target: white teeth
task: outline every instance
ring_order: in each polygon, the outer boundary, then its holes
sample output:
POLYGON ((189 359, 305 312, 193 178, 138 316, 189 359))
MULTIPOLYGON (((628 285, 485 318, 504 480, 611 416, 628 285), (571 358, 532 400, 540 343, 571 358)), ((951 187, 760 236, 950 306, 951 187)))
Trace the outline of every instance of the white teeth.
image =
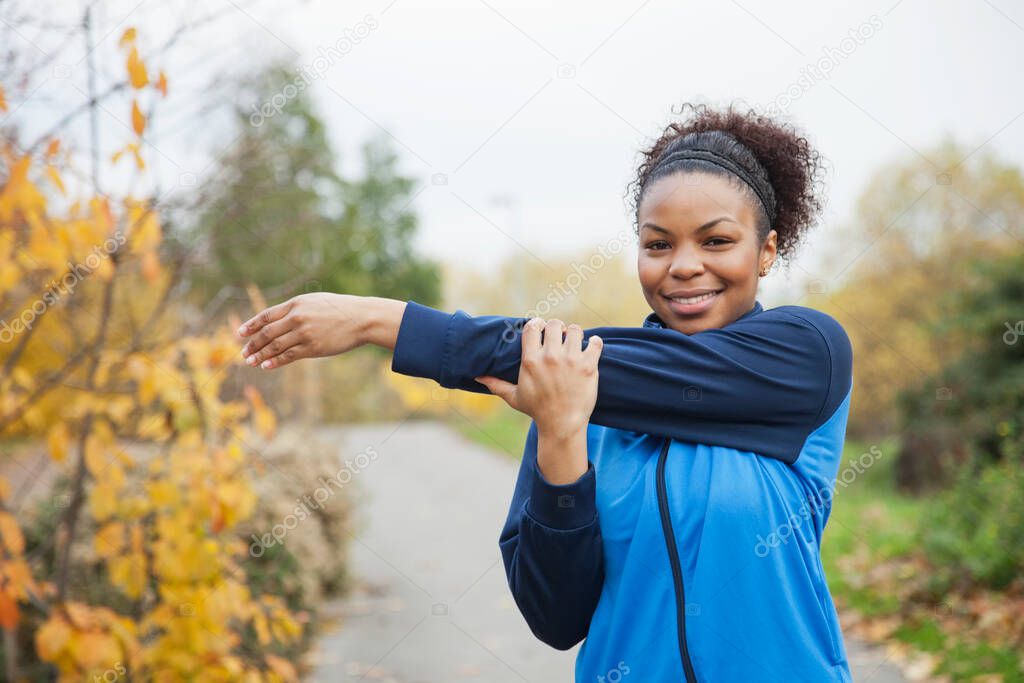
POLYGON ((711 298, 717 294, 717 292, 710 292, 705 294, 693 297, 684 298, 682 297, 672 297, 671 299, 676 302, 687 305, 700 303, 711 298))

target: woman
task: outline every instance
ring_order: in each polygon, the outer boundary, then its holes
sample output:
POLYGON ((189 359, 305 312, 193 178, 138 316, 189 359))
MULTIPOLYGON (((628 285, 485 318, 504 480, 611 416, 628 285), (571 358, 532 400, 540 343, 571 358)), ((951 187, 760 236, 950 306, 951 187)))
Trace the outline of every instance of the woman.
POLYGON ((577 681, 851 681, 841 633, 820 562, 820 546, 842 451, 852 386, 852 353, 846 333, 833 318, 812 309, 790 305, 764 310, 756 300, 757 286, 778 258, 789 257, 821 207, 816 192, 821 169, 820 156, 791 128, 752 113, 689 106, 685 122, 671 125, 644 155, 633 183, 640 285, 652 311, 639 328, 565 326, 562 321, 451 314, 411 302, 325 294, 305 295, 266 310, 243 326, 240 334, 253 337, 243 351, 251 363, 273 368, 302 357, 335 354, 368 342, 395 349, 391 369, 469 391, 491 391, 533 418, 510 510, 499 540, 508 580, 520 610, 538 639, 564 650, 586 638, 575 663, 577 681), (506 332, 523 329, 519 343, 506 332))

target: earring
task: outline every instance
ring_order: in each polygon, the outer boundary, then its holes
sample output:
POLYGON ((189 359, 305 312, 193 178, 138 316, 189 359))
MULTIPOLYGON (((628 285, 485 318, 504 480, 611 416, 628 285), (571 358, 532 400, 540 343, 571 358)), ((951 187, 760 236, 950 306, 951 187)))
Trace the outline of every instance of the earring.
POLYGON ((768 268, 763 268, 760 272, 760 276, 763 277, 765 277, 766 276, 768 272, 768 268))

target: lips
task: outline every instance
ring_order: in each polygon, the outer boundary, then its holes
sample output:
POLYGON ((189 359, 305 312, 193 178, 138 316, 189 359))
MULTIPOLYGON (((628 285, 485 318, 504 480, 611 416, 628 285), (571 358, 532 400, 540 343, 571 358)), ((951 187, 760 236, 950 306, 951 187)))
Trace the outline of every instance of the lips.
POLYGON ((693 315, 702 313, 710 308, 720 295, 722 290, 715 290, 705 289, 703 290, 691 290, 675 292, 670 296, 665 296, 670 310, 680 315, 693 315))
POLYGON ((687 295, 678 294, 666 297, 678 303, 689 304, 696 304, 708 299, 718 294, 718 291, 712 291, 704 292, 699 294, 687 295))

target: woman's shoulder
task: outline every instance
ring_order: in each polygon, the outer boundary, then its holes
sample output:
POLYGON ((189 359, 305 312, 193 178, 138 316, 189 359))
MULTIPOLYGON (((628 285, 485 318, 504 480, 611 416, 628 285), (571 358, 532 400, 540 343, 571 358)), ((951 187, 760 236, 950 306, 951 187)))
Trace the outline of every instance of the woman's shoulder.
POLYGON ((853 361, 853 353, 851 341, 841 323, 828 313, 810 307, 795 305, 786 305, 763 311, 764 321, 784 321, 788 323, 788 329, 802 329, 804 332, 791 332, 791 337, 795 340, 802 337, 804 345, 808 343, 820 350, 812 355, 819 357, 821 363, 828 368, 830 403, 834 406, 852 389, 853 361))
POLYGON ((812 331, 821 337, 824 342, 837 354, 850 353, 851 344, 848 335, 840 322, 831 315, 815 308, 798 305, 783 305, 763 310, 759 315, 750 317, 741 322, 747 321, 759 324, 775 324, 780 328, 805 329, 807 335, 812 331))
POLYGON ((759 347, 772 356, 785 359, 788 374, 804 372, 828 379, 828 391, 830 404, 842 399, 852 386, 853 364, 852 344, 842 324, 830 314, 810 307, 797 305, 782 305, 742 318, 730 326, 745 344, 759 347))

